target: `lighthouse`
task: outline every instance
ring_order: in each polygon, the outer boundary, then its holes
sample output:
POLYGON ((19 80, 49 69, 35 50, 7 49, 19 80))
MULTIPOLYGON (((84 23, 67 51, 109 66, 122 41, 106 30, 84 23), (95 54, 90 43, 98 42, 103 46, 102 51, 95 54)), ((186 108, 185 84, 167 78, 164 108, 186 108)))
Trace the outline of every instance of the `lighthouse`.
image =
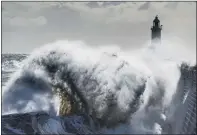
POLYGON ((151 28, 151 43, 154 44, 161 44, 161 35, 162 25, 160 25, 160 19, 159 21, 158 17, 157 15, 153 21, 153 26, 151 28))

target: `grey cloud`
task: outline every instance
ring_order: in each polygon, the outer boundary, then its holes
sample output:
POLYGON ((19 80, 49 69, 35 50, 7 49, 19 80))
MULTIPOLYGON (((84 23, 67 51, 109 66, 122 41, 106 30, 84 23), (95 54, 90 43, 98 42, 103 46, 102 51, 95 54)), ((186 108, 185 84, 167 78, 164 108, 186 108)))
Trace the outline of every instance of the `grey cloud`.
POLYGON ((30 52, 35 48, 46 43, 61 39, 76 40, 82 40, 92 45, 111 44, 119 44, 123 49, 128 48, 139 48, 150 39, 150 28, 155 15, 158 14, 164 27, 162 35, 168 35, 172 33, 178 37, 185 40, 186 42, 190 42, 190 46, 195 46, 195 40, 196 6, 194 2, 193 4, 187 3, 183 3, 175 4, 176 10, 169 10, 169 4, 172 8, 171 2, 150 2, 146 3, 142 2, 3 2, 2 19, 3 52, 16 52, 21 51, 26 52, 30 52), (139 11, 138 9, 144 9, 139 11))
POLYGON ((166 3, 165 7, 171 9, 176 9, 179 3, 175 2, 171 2, 167 4, 166 3))
POLYGON ((42 16, 38 16, 40 17, 32 18, 18 17, 14 17, 9 20, 10 25, 15 26, 31 26, 36 25, 40 26, 41 25, 45 25, 47 22, 46 18, 42 16))
POLYGON ((147 10, 150 6, 150 2, 147 2, 145 3, 138 8, 138 10, 147 10))
POLYGON ((128 3, 129 2, 116 1, 113 2, 111 1, 107 2, 103 2, 103 7, 112 6, 117 6, 124 3, 128 3))
POLYGON ((87 5, 88 6, 91 8, 97 8, 101 6, 102 5, 97 2, 88 2, 87 5))

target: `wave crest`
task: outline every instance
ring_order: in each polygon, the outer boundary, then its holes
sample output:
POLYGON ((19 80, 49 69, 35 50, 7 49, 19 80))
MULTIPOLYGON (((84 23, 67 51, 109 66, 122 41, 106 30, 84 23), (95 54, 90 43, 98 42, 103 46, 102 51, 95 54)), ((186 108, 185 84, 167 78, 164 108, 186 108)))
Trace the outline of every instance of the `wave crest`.
POLYGON ((95 122, 98 122, 101 127, 113 127, 122 124, 128 123, 131 127, 128 132, 137 133, 161 133, 161 126, 165 119, 165 111, 170 105, 173 96, 176 91, 177 82, 180 75, 177 64, 172 62, 161 59, 147 57, 150 64, 144 63, 144 52, 141 57, 133 55, 130 57, 126 57, 129 55, 122 52, 103 52, 103 50, 96 49, 85 46, 82 42, 78 42, 61 41, 41 48, 32 53, 24 63, 22 67, 9 82, 3 93, 3 113, 41 111, 45 111, 54 114, 65 116, 84 113, 91 116, 95 122), (170 68, 170 71, 166 71, 166 68, 170 68))

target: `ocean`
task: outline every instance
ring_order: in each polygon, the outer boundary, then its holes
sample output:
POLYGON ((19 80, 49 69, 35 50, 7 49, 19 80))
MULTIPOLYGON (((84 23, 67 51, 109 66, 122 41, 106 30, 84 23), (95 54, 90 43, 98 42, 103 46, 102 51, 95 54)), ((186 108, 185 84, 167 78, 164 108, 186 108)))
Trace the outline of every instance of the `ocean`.
POLYGON ((26 58, 27 58, 28 55, 26 54, 2 54, 2 68, 1 66, 2 72, 2 86, 4 87, 6 83, 12 74, 18 70, 16 69, 19 69, 22 65, 22 61, 26 58))
MULTIPOLYGON (((181 95, 186 95, 181 82, 182 78, 181 63, 184 62, 178 55, 171 55, 164 46, 154 47, 147 47, 140 50, 135 50, 126 52, 117 47, 101 47, 95 48, 88 46, 84 43, 76 41, 59 41, 41 47, 37 49, 30 54, 2 54, 2 106, 4 133, 31 133, 36 131, 40 134, 45 134, 49 133, 60 134, 70 133, 75 134, 101 133, 118 134, 151 134, 174 133, 173 129, 177 129, 174 118, 177 111, 183 104, 181 95), (13 118, 8 116, 18 117, 21 123, 32 123, 29 130, 23 126, 19 127, 13 126, 14 121, 9 120, 13 118), (14 114, 20 115, 21 119, 14 114)), ((188 89, 193 89, 193 85, 188 84, 188 89)), ((186 63, 190 63, 189 59, 186 63)), ((192 79, 187 82, 192 82, 192 79)))

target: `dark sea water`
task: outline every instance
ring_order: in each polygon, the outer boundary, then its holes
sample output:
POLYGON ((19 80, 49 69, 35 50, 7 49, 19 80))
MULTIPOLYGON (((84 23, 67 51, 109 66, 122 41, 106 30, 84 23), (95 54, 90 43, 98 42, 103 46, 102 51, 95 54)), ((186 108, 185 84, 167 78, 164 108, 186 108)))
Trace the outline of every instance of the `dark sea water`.
POLYGON ((6 83, 12 74, 17 71, 20 66, 22 66, 22 61, 29 55, 25 54, 2 54, 2 67, 1 65, 2 73, 2 84, 3 88, 6 84, 6 83))

